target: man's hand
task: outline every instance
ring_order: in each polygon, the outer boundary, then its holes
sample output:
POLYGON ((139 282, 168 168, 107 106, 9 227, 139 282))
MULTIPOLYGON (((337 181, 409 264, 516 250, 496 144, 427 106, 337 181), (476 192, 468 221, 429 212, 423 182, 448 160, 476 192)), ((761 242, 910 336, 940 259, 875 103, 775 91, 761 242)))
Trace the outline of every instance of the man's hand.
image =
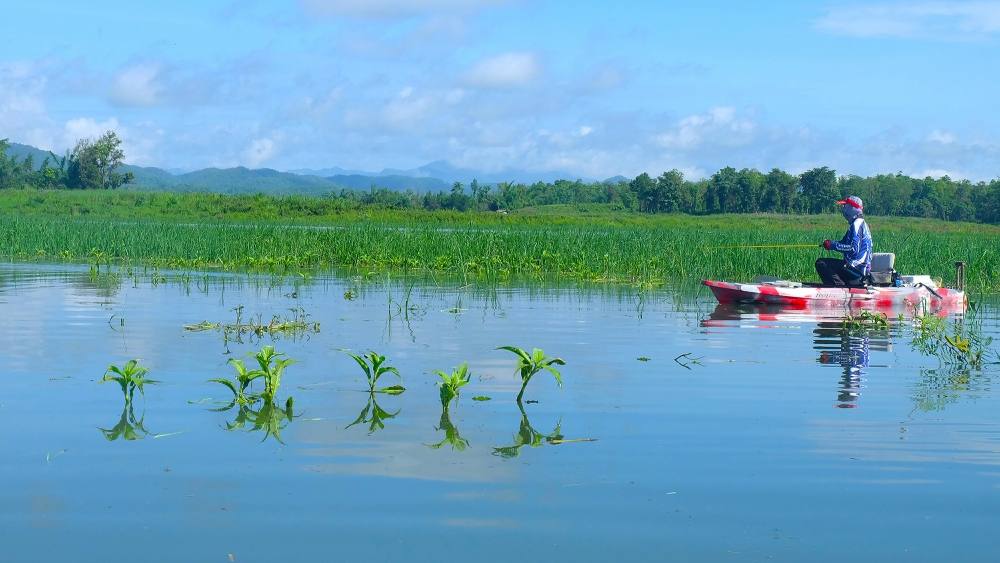
POLYGON ((821 246, 827 250, 831 250, 832 248, 832 241, 828 239, 821 244, 821 246))

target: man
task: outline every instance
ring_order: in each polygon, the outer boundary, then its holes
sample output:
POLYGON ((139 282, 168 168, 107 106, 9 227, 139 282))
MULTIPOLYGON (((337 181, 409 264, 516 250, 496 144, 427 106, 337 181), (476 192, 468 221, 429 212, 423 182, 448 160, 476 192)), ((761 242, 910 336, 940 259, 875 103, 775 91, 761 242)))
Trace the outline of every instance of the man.
POLYGON ((863 286, 866 277, 870 274, 873 244, 870 230, 863 217, 863 202, 858 196, 851 196, 837 202, 841 207, 842 214, 849 224, 846 234, 838 243, 826 239, 820 246, 826 249, 844 253, 843 259, 831 258, 821 258, 816 261, 815 267, 824 285, 837 286, 863 286))

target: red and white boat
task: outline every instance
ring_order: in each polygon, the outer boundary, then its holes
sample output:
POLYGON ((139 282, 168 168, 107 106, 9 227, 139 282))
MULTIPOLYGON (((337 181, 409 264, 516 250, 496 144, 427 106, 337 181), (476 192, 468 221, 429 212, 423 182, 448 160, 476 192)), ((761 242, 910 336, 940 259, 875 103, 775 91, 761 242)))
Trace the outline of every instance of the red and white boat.
POLYGON ((899 286, 835 287, 805 284, 780 280, 757 281, 753 283, 738 283, 710 280, 704 280, 703 284, 709 287, 719 302, 724 304, 747 303, 777 305, 791 309, 864 309, 878 311, 896 311, 904 309, 926 311, 949 310, 962 311, 968 302, 964 291, 948 288, 939 288, 926 276, 910 276, 911 280, 899 286))

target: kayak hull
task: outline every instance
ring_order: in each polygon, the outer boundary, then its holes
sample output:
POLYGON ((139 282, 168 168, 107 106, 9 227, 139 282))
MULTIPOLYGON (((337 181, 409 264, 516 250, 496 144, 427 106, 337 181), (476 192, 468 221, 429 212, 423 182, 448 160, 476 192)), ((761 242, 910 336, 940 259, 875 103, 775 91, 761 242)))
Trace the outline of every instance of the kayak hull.
POLYGON ((966 296, 964 292, 948 288, 929 289, 923 285, 904 287, 788 287, 763 283, 744 284, 711 280, 706 280, 702 283, 710 288, 717 300, 723 304, 749 303, 777 305, 793 309, 832 308, 860 308, 872 310, 896 310, 904 308, 937 309, 964 309, 966 305, 966 296))

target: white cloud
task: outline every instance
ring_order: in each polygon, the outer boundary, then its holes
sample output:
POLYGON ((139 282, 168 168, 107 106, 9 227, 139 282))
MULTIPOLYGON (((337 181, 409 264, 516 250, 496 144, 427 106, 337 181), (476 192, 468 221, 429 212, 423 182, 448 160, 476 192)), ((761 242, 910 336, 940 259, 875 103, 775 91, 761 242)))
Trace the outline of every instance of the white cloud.
POLYGON ((253 168, 258 167, 275 156, 278 151, 278 146, 276 142, 269 138, 259 138, 251 141, 250 145, 242 152, 242 162, 248 167, 253 168))
POLYGON ((96 139, 108 131, 113 131, 119 134, 120 137, 124 137, 125 133, 117 118, 112 118, 102 121, 97 121, 96 119, 88 117, 82 117, 69 120, 65 123, 62 138, 62 146, 68 148, 72 148, 78 140, 85 139, 96 139))
POLYGON ((862 37, 895 37, 900 38, 929 37, 937 39, 967 39, 971 37, 988 35, 1000 32, 1000 1, 921 1, 915 2, 888 2, 835 6, 815 23, 818 29, 837 34, 862 37))
POLYGON ((130 106, 147 107, 155 105, 161 101, 162 86, 159 82, 161 67, 154 63, 139 63, 123 69, 114 77, 110 93, 110 98, 113 103, 124 106, 130 106))
POLYGON ((369 18, 395 18, 456 12, 470 12, 490 6, 504 3, 506 0, 299 0, 306 13, 319 16, 347 16, 369 18))
POLYGON ((508 88, 528 85, 541 75, 541 65, 536 54, 529 52, 508 52, 481 60, 477 63, 466 73, 465 81, 472 86, 483 88, 508 88))
POLYGON ((655 137, 656 142, 664 148, 683 151, 693 150, 705 145, 728 147, 746 145, 753 140, 756 130, 756 123, 746 118, 738 117, 733 107, 716 107, 703 114, 694 114, 681 119, 676 126, 665 132, 661 133, 655 137))
POLYGON ((957 139, 955 135, 946 131, 934 130, 928 135, 927 140, 929 142, 937 143, 945 145, 955 143, 957 139))

